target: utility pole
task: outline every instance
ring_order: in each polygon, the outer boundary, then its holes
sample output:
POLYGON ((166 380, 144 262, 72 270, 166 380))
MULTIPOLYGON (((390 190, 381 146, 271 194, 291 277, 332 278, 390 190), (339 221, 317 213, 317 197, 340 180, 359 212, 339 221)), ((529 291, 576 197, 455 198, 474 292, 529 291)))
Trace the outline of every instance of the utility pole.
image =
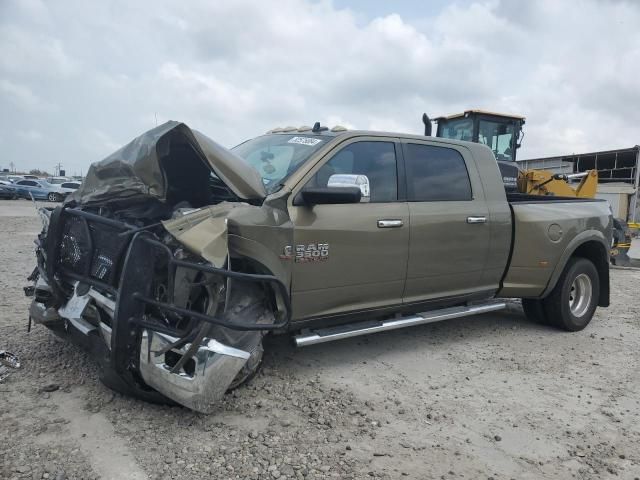
POLYGON ((60 172, 62 168, 62 165, 59 161, 54 167, 54 174, 55 176, 59 176, 59 172, 60 172))
POLYGON ((639 202, 639 197, 640 195, 638 191, 640 188, 640 146, 636 146, 637 151, 636 153, 635 178, 634 183, 635 193, 632 199, 631 204, 631 215, 629 215, 632 222, 635 223, 638 221, 637 218, 639 202))

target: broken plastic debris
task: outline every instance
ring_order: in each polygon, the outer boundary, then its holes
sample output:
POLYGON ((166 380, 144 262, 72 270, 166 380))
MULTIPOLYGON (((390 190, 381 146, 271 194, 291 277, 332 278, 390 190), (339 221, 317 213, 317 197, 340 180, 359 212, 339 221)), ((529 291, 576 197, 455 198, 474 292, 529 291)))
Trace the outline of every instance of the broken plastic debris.
POLYGON ((12 369, 16 369, 20 368, 20 363, 19 358, 15 355, 9 352, 0 349, 0 383, 3 383, 10 374, 12 369))
POLYGON ((20 363, 19 359, 16 355, 6 351, 0 349, 0 364, 1 364, 7 367, 16 369, 20 367, 20 363))

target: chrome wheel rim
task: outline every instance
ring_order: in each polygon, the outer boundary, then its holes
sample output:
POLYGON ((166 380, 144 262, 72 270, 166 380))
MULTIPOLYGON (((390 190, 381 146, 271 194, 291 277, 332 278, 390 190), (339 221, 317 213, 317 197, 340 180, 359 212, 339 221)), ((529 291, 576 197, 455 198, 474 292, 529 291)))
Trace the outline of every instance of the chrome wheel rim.
POLYGON ((48 196, 49 201, 53 201, 52 202, 56 200, 55 194, 51 193, 48 196))
POLYGON ((590 306, 593 293, 592 288, 592 283, 590 277, 584 273, 580 273, 573 281, 569 294, 569 307, 572 314, 576 317, 582 317, 586 313, 590 306))

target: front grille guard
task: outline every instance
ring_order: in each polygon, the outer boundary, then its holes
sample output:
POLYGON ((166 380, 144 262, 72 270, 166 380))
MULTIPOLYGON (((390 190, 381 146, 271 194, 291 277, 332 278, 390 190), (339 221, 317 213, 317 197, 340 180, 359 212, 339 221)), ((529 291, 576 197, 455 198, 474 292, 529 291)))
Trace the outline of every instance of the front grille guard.
MULTIPOLYGON (((117 371, 125 370, 135 356, 140 327, 171 335, 179 334, 185 340, 192 334, 178 331, 147 318, 145 314, 145 306, 150 305, 162 311, 170 312, 188 318, 239 331, 271 331, 286 328, 291 320, 291 306, 287 288, 278 278, 269 275, 241 273, 197 263, 176 259, 169 248, 147 229, 153 226, 139 228, 126 223, 74 208, 58 207, 52 216, 48 235, 52 236, 54 241, 47 240, 47 264, 45 270, 49 281, 56 282, 57 275, 81 282, 110 293, 115 296, 116 307, 112 323, 111 348, 113 364, 117 371), (279 308, 280 313, 275 323, 261 324, 254 322, 234 322, 177 306, 152 298, 151 288, 154 271, 155 254, 160 251, 167 255, 168 289, 172 294, 177 266, 227 278, 261 284, 272 288, 281 301, 279 308), (79 217, 85 224, 88 239, 89 259, 94 257, 95 242, 91 239, 89 222, 102 224, 121 231, 120 235, 131 239, 113 260, 115 265, 122 265, 120 269, 119 282, 112 284, 98 280, 90 276, 90 268, 81 273, 65 269, 55 272, 59 257, 63 222, 65 215, 79 217), (120 260, 124 254, 124 264, 120 260)), ((62 290, 60 285, 55 287, 62 290)))

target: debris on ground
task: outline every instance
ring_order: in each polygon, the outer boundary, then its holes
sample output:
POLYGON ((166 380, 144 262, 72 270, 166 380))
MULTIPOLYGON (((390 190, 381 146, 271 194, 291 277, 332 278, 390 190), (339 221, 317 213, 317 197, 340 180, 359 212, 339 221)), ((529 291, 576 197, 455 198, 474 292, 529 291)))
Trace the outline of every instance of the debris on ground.
POLYGON ((0 383, 3 383, 9 376, 12 372, 10 371, 20 368, 20 363, 19 358, 15 355, 11 353, 4 350, 0 350, 0 383))

